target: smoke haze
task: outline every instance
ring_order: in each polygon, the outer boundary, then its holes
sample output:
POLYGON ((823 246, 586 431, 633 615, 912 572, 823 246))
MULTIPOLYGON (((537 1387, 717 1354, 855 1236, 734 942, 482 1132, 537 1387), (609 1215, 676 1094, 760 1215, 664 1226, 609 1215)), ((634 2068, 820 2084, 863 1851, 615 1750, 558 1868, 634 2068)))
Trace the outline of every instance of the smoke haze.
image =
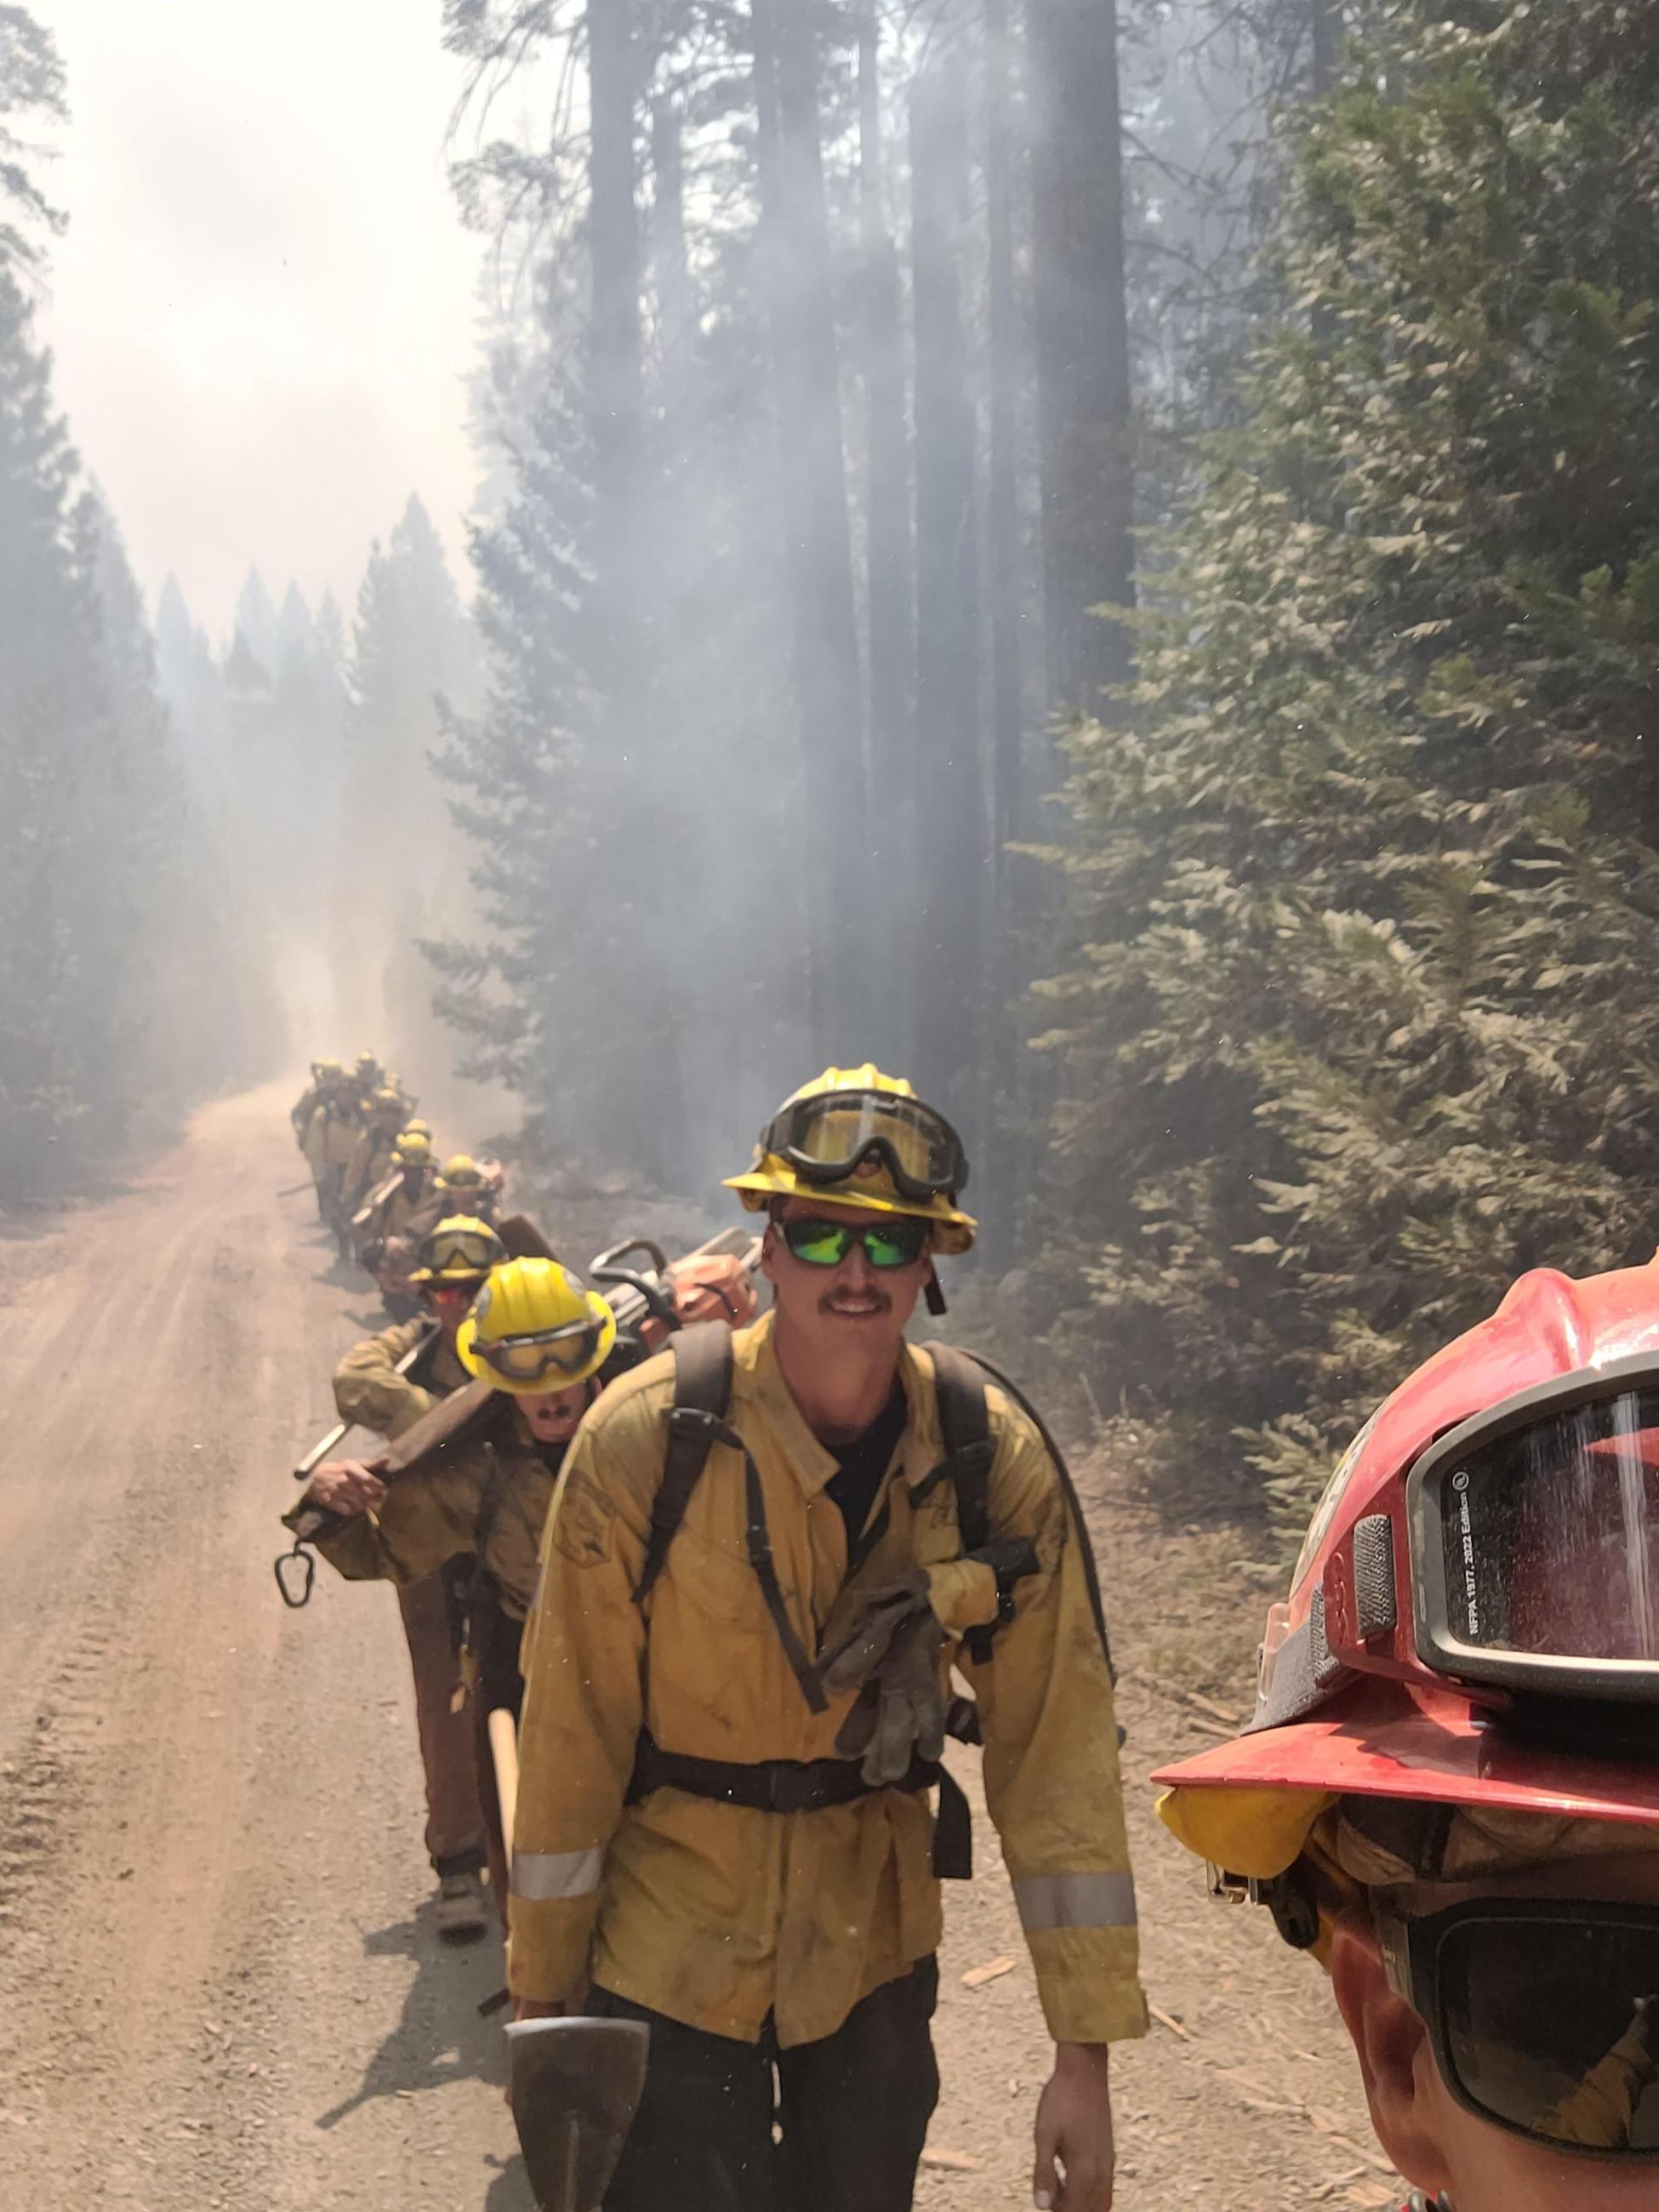
POLYGON ((399 0, 295 0, 275 12, 214 0, 46 0, 39 17, 57 39, 68 74, 71 122, 41 183, 71 222, 51 255, 41 334, 56 349, 58 398, 122 521, 137 573, 151 599, 169 568, 215 637, 227 633, 251 558, 270 575, 351 607, 368 547, 419 490, 459 570, 473 478, 463 380, 475 357, 479 241, 463 230, 447 177, 444 138, 459 73, 440 44, 437 7, 399 0))

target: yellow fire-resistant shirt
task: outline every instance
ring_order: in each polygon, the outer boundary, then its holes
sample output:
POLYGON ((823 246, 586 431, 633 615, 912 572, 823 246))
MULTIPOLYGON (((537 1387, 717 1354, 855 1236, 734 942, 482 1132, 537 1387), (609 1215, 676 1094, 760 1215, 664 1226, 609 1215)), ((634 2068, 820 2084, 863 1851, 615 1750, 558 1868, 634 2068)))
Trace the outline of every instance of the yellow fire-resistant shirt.
POLYGON ((394 1325, 360 1342, 341 1362, 333 1376, 333 1396, 340 1420, 362 1426, 391 1440, 398 1438, 441 1399, 472 1379, 447 1341, 441 1340, 422 1364, 428 1384, 398 1372, 398 1363, 415 1349, 433 1324, 423 1318, 394 1325))
POLYGON ((341 1201, 349 1212, 355 1212, 391 1170, 398 1131, 372 1121, 359 1133, 347 1166, 341 1201))
POLYGON ((306 1159, 315 1177, 327 1166, 346 1168, 355 1149, 361 1126, 354 1114, 326 1103, 319 1105, 312 1115, 304 1146, 306 1159))
MULTIPOLYGON (((744 1462, 729 1447, 715 1447, 642 1617, 633 1601, 663 1465, 673 1368, 664 1354, 611 1386, 586 1419, 568 1455, 543 1541, 541 1583, 526 1631, 509 1967, 514 1995, 546 2002, 578 2000, 590 1982, 699 2029, 755 2040, 769 2014, 786 2047, 829 2036, 862 1997, 938 1948, 943 1922, 927 1798, 890 1790, 808 1814, 778 1814, 660 1789, 633 1806, 623 1803, 642 1727, 664 1751, 730 1762, 830 1759, 851 1697, 814 1716, 787 1662, 745 1552, 744 1462)), ((946 1653, 970 1680, 981 1706, 987 1800, 1000 1836, 1051 2033, 1056 2039, 1106 2043, 1146 2032, 1110 1678, 1091 1610, 1077 1529, 1049 1456, 1028 1418, 991 1388, 993 1534, 1031 1538, 1040 1559, 984 1667, 953 1642, 946 1653)), ((808 1429, 776 1366, 769 1317, 737 1336, 731 1419, 758 1463, 778 1581, 805 1650, 815 1653, 847 1574, 845 1523, 825 1487, 838 1463, 808 1429)), ((890 1517, 851 1589, 884 1584, 917 1563, 927 1568, 934 1608, 953 1638, 995 1614, 992 1571, 963 1559, 952 1487, 940 1483, 914 1509, 909 1496, 943 1457, 931 1360, 907 1347, 900 1367, 908 1422, 868 1527, 890 1517)))
POLYGON ((380 1505, 316 1538, 318 1550, 344 1578, 389 1580, 406 1587, 435 1572, 453 1559, 476 1553, 497 1587, 503 1611, 512 1619, 523 1620, 535 1587, 539 1544, 558 1472, 558 1449, 538 1447, 514 1425, 494 1442, 458 1443, 392 1480, 380 1505))

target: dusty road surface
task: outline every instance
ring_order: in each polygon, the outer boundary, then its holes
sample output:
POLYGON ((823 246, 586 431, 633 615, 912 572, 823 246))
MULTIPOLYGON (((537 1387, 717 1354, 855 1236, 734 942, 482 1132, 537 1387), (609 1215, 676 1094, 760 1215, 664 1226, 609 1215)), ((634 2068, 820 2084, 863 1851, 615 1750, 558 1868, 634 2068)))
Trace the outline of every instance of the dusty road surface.
MULTIPOLYGON (((270 1574, 291 1460, 326 1421, 331 1362, 374 1318, 369 1291, 337 1272, 304 1199, 276 1196, 300 1176, 279 1088, 206 1109, 183 1142, 124 1193, 36 1225, 0 1225, 0 1398, 7 1414, 0 1475, 0 2204, 23 2212, 529 2212, 501 2091, 500 2033, 475 2009, 501 1978, 495 1947, 443 1951, 432 1929, 410 1703, 392 1593, 322 1580, 308 1613, 285 1613, 270 1574)), ((1392 2203, 1316 1972, 1280 1951, 1259 1917, 1210 1905, 1197 1875, 1152 1825, 1139 1789, 1135 1810, 1150 1990, 1166 2024, 1118 2061, 1123 2209, 1392 2203)), ((946 2089, 918 2203, 970 2212, 1029 2203, 1028 2125, 1044 2051, 1005 1880, 981 1830, 980 1881, 953 1895, 939 2036, 946 2089), (960 1977, 1006 1959, 1013 1964, 972 1987, 960 1977)), ((1212 1712, 1161 1687, 1149 1659, 1182 1603, 1177 1547, 1102 1486, 1095 1507, 1115 1612, 1134 1769, 1218 1726, 1212 1712)))

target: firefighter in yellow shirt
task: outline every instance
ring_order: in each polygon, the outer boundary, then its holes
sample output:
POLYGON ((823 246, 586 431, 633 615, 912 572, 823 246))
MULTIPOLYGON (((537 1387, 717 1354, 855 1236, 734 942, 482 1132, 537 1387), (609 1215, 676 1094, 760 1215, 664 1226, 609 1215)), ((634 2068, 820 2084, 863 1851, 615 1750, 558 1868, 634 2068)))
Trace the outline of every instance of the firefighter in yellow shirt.
POLYGON ((364 1108, 362 1125, 345 1172, 341 1204, 347 1217, 353 1216, 391 1170, 399 1137, 412 1133, 405 1119, 406 1104, 399 1093, 384 1088, 372 1094, 364 1108))
POLYGON ((599 1372, 617 1346, 617 1326, 611 1307, 553 1260, 532 1256, 495 1266, 457 1331, 448 1356, 462 1373, 487 1380, 497 1395, 483 1419, 387 1484, 364 1462, 333 1462, 317 1469, 304 1501, 342 1516, 340 1524, 316 1539, 321 1553, 348 1579, 392 1579, 405 1605, 456 1565, 465 1568, 464 1607, 473 1691, 471 1715, 461 1717, 478 1781, 493 1884, 505 1921, 508 1888, 498 1802, 494 1790, 487 1728, 490 1710, 520 1711, 520 1641, 536 1581, 543 1528, 567 1445, 599 1387, 599 1372))
POLYGON ((775 1311, 736 1334, 694 1333, 607 1389, 570 1448, 545 1533, 539 1591, 527 1627, 508 1972, 521 2018, 574 2008, 650 2024, 647 2088, 605 2212, 901 2211, 908 2206, 939 2082, 930 2039, 942 1909, 935 1857, 961 1856, 944 1789, 937 1831, 927 1790, 939 1780, 949 1667, 958 1667, 978 1694, 987 1788, 1057 2052, 1036 2117, 1036 2195, 1067 2212, 1109 2212, 1114 2184, 1108 2045, 1146 2032, 1109 1663, 1088 1543, 1067 1483, 1034 1419, 961 1354, 911 1348, 903 1334, 919 1297, 939 1310, 935 1255, 967 1250, 975 1226, 956 1202, 967 1167, 956 1134, 903 1084, 868 1067, 830 1071, 780 1109, 736 1189, 769 1218, 764 1260, 775 1311))
POLYGON ((343 1255, 349 1237, 348 1218, 341 1209, 345 1175, 362 1129, 355 1091, 343 1069, 325 1062, 318 1076, 315 1103, 305 1134, 302 1149, 316 1188, 319 1214, 334 1232, 343 1255))
MULTIPOLYGON (((429 1571, 399 1582, 397 1597, 411 1668, 427 1808, 425 1845, 438 1881, 437 1923, 441 1936, 454 1942, 481 1936, 487 1923, 479 1877, 486 1858, 487 1832, 475 1759, 471 1717, 456 1707, 460 1680, 460 1630, 468 1561, 446 1558, 429 1571)), ((422 1318, 399 1322, 356 1346, 335 1370, 334 1395, 339 1419, 394 1440, 471 1377, 456 1351, 457 1334, 490 1269, 507 1258, 500 1240, 488 1224, 463 1217, 443 1220, 422 1242, 414 1279, 428 1312, 422 1318)), ((323 1468, 307 1494, 317 1503, 339 1502, 330 1467, 323 1468)))

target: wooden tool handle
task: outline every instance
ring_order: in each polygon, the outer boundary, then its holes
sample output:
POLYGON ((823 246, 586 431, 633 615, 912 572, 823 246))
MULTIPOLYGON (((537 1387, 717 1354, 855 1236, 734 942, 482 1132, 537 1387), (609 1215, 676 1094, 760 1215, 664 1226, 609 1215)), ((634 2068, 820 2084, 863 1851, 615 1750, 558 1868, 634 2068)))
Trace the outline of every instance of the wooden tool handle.
POLYGON ((507 1859, 511 1865, 519 1778, 516 1725, 511 1711, 495 1707, 488 1715, 488 1729, 507 1859))

